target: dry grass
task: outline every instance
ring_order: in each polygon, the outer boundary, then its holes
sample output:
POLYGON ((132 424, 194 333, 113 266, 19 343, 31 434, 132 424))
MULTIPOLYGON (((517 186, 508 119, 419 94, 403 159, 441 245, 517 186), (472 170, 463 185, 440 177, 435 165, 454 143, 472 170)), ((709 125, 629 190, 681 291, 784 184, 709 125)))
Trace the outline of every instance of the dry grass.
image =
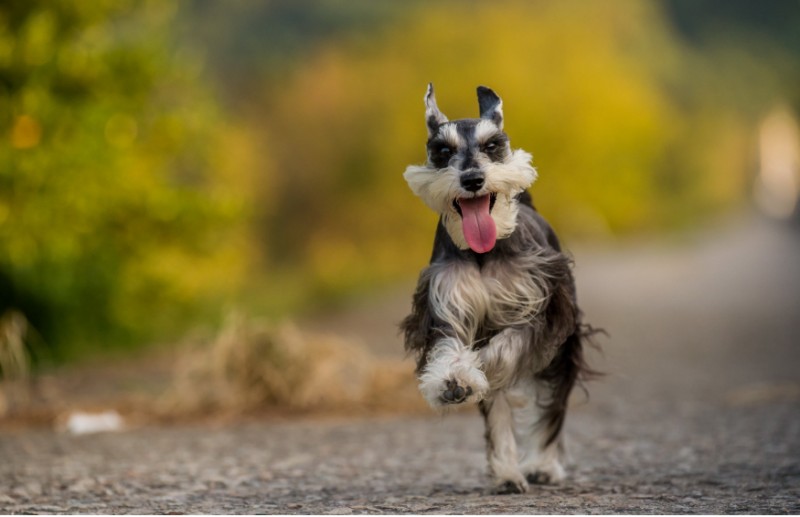
POLYGON ((24 315, 17 311, 7 311, 0 319, 0 418, 12 413, 19 407, 24 407, 27 403, 30 396, 30 357, 26 345, 26 339, 28 332, 28 323, 24 315))
POLYGON ((334 335, 307 332, 290 323, 274 325, 233 313, 217 335, 209 339, 197 339, 162 354, 124 361, 112 360, 65 367, 35 375, 31 370, 27 342, 31 330, 21 313, 7 313, 0 320, 0 418, 7 425, 60 425, 75 411, 120 411, 128 426, 200 418, 232 418, 269 413, 286 415, 313 414, 342 415, 425 413, 429 411, 418 391, 412 360, 377 358, 363 343, 334 335))
POLYGON ((210 342, 191 347, 177 360, 173 385, 164 400, 160 410, 169 415, 208 413, 238 414, 261 409, 275 409, 307 411, 341 411, 364 410, 385 412, 404 412, 425 410, 417 389, 411 361, 388 360, 375 358, 363 344, 336 336, 308 333, 291 324, 271 325, 235 314, 230 316, 220 333, 210 342))

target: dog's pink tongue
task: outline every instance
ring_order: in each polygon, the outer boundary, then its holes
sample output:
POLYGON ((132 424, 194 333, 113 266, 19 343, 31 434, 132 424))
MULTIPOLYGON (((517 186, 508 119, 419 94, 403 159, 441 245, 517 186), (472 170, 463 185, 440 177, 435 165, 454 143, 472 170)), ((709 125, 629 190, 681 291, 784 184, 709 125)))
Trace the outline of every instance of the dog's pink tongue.
POLYGON ((462 227, 464 236, 468 244, 472 250, 478 253, 485 253, 491 250, 495 246, 496 240, 496 226, 490 214, 490 195, 486 195, 480 197, 465 199, 458 199, 462 214, 462 227))

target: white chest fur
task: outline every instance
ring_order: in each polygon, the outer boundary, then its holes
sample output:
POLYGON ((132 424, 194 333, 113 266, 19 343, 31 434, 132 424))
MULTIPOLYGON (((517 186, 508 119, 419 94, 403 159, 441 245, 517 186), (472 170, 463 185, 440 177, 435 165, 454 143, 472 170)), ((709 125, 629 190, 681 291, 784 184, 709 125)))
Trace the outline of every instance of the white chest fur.
POLYGON ((537 263, 538 255, 530 255, 522 259, 496 260, 489 261, 480 269, 476 263, 461 261, 449 261, 445 263, 431 265, 430 296, 431 306, 436 316, 451 327, 466 346, 472 346, 478 330, 482 326, 500 330, 512 326, 529 325, 540 311, 547 297, 547 284, 538 272, 537 263))

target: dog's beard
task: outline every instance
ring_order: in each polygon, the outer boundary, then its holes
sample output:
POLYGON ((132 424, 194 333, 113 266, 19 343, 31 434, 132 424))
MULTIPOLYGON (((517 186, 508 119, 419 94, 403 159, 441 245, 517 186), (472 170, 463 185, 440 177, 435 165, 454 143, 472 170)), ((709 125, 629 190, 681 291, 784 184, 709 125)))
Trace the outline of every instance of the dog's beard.
POLYGON ((487 162, 480 167, 485 172, 485 183, 480 192, 485 194, 477 196, 461 188, 459 170, 453 168, 437 169, 429 165, 409 166, 403 174, 412 191, 432 209, 442 216, 442 221, 452 240, 461 249, 471 249, 479 254, 492 250, 498 240, 508 237, 515 230, 518 205, 515 197, 535 181, 537 173, 530 163, 531 155, 523 150, 516 150, 502 163, 487 162))

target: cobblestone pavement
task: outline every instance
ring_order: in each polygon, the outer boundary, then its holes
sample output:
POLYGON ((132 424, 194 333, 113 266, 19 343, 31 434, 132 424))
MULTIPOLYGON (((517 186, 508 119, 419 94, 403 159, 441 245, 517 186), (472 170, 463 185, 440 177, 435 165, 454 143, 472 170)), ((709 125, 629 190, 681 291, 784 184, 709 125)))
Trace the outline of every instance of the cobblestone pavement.
POLYGON ((447 416, 265 421, 221 425, 199 424, 141 428, 113 434, 74 436, 41 430, 5 431, 0 436, 0 513, 444 513, 800 513, 800 303, 800 239, 791 229, 749 220, 738 229, 725 227, 714 236, 656 247, 642 245, 623 250, 576 253, 581 298, 591 321, 610 330, 603 355, 594 355, 593 362, 610 375, 590 386, 590 399, 577 393, 567 424, 570 454, 567 482, 557 486, 535 486, 525 495, 497 496, 487 490, 481 421, 474 409, 447 416))

